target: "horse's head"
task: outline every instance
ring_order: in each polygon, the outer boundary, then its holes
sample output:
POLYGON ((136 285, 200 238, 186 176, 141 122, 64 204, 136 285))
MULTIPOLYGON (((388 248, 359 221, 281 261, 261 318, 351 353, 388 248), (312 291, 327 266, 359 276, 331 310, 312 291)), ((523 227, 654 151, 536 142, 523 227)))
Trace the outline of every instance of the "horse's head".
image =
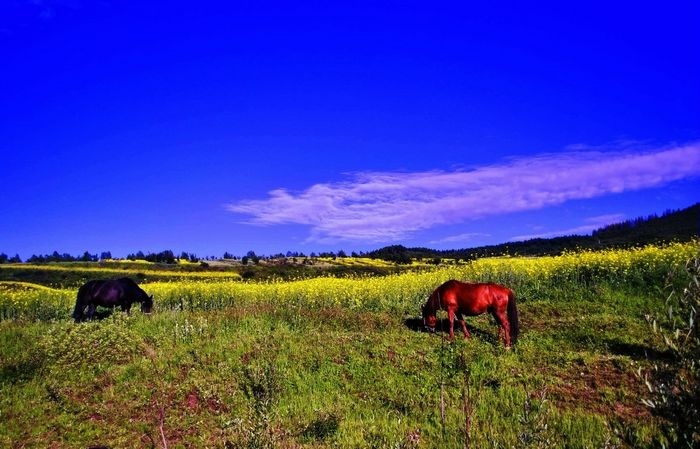
POLYGON ((422 308, 422 314, 423 322, 425 329, 434 333, 437 322, 435 311, 429 306, 430 300, 422 308))
POLYGON ((153 305, 153 295, 152 295, 144 297, 146 298, 141 302, 141 311, 144 313, 151 313, 153 305))

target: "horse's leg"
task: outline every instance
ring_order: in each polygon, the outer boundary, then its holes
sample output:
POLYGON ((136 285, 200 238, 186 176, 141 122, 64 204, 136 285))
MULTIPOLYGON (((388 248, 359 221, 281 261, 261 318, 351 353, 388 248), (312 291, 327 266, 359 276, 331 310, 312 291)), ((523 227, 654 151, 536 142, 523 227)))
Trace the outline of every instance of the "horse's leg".
POLYGON ((500 343, 502 338, 503 326, 503 321, 499 315, 497 311, 490 307, 489 311, 493 317, 498 327, 498 335, 497 339, 498 343, 500 343))
POLYGON ((89 304, 87 311, 87 319, 88 321, 92 321, 96 310, 96 305, 94 304, 89 304))
POLYGON ((497 320, 501 326, 499 329, 499 344, 500 340, 501 328, 504 332, 505 336, 505 345, 508 350, 511 346, 510 331, 510 325, 508 320, 507 315, 505 310, 500 310, 494 313, 497 315, 497 320))
POLYGON ((464 338, 465 340, 469 338, 470 334, 467 328, 463 315, 459 313, 456 314, 456 315, 462 327, 464 334, 464 338))
POLYGON ((121 308, 123 312, 127 312, 125 313, 130 316, 130 311, 132 304, 130 303, 125 303, 127 304, 122 304, 121 308))
POLYGON ((454 327, 455 311, 451 309, 449 311, 448 309, 449 330, 449 339, 451 342, 454 338, 454 327))
POLYGON ((79 323, 83 320, 84 316, 85 305, 83 304, 78 300, 74 309, 73 316, 75 323, 79 323))

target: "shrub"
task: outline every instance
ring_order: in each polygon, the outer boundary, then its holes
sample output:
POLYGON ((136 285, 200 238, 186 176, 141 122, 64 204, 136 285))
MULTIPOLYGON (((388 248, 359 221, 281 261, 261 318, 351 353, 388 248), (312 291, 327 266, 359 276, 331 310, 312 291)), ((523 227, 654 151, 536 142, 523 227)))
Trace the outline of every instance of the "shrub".
POLYGON ((648 318, 654 332, 662 337, 666 347, 673 355, 673 360, 669 362, 654 363, 652 376, 645 376, 644 380, 654 399, 644 400, 645 404, 654 409, 671 423, 666 430, 670 441, 683 447, 700 447, 700 334, 699 330, 700 298, 700 257, 696 257, 687 263, 686 270, 689 276, 687 287, 680 291, 673 289, 665 302, 666 310, 664 315, 648 318))

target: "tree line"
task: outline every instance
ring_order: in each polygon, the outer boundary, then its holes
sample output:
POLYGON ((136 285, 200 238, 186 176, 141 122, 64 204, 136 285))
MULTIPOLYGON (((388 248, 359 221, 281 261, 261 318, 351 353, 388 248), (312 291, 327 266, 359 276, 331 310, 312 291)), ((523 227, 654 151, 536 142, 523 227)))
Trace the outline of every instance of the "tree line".
MULTIPOLYGON (((296 252, 279 253, 271 255, 257 255, 253 250, 249 251, 243 256, 236 256, 226 251, 221 258, 213 256, 200 257, 193 253, 182 252, 178 255, 171 249, 158 252, 146 252, 140 251, 128 254, 124 259, 130 261, 143 260, 155 263, 174 264, 182 260, 194 263, 221 259, 239 261, 245 265, 249 263, 257 264, 262 260, 266 260, 290 258, 307 258, 303 252, 296 252)), ((104 251, 99 254, 92 254, 87 251, 76 257, 68 253, 61 253, 55 251, 50 254, 29 256, 24 262, 38 264, 58 262, 95 262, 109 260, 120 260, 113 257, 110 251, 104 251)), ((348 257, 343 249, 336 252, 311 252, 308 257, 317 258, 317 257, 334 259, 348 257)), ((0 264, 13 263, 23 263, 22 259, 18 254, 12 257, 0 252, 0 264)), ((365 253, 352 252, 350 257, 362 257, 365 253)))
MULTIPOLYGON (((350 257, 366 257, 385 260, 401 264, 408 264, 415 259, 428 260, 433 263, 440 263, 443 258, 468 261, 478 258, 505 255, 539 256, 544 255, 557 255, 567 251, 587 249, 621 248, 677 240, 688 240, 698 235, 700 226, 700 202, 681 210, 668 210, 660 216, 655 214, 605 226, 595 231, 590 235, 574 235, 551 238, 537 238, 524 241, 452 250, 438 250, 422 247, 407 248, 401 245, 391 245, 369 252, 351 252, 350 257)), ((235 256, 227 251, 223 255, 223 260, 236 260, 245 265, 250 263, 257 264, 262 260, 301 258, 344 258, 349 256, 343 249, 338 251, 312 252, 307 256, 302 252, 290 251, 262 257, 251 250, 241 257, 235 256)), ((171 249, 159 252, 146 252, 140 251, 127 255, 126 260, 144 260, 156 263, 173 264, 183 260, 193 263, 221 259, 215 256, 199 257, 193 253, 181 252, 178 256, 171 249)), ((85 251, 82 255, 76 256, 55 251, 51 254, 41 255, 33 255, 25 261, 29 263, 72 262, 91 262, 113 259, 111 251, 105 251, 97 255, 85 251)), ((11 257, 4 253, 0 253, 0 264, 23 262, 19 255, 11 257)))
POLYGON ((472 260, 477 258, 509 255, 532 256, 558 255, 564 252, 584 249, 595 250, 610 248, 625 248, 656 243, 674 241, 686 241, 700 234, 700 202, 681 210, 668 210, 660 216, 655 214, 601 227, 590 235, 574 235, 551 238, 536 238, 523 241, 452 250, 436 250, 422 247, 408 248, 401 245, 392 245, 371 252, 366 256, 401 263, 409 263, 414 259, 430 259, 437 263, 443 258, 462 260, 472 260))

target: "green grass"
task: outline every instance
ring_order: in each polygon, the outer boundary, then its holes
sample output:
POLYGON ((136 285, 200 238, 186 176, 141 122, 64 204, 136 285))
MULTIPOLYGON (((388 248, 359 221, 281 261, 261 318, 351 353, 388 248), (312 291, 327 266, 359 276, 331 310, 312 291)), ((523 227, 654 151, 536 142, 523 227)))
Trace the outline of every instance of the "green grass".
POLYGON ((469 394, 471 447, 560 447, 564 448, 655 447, 663 440, 661 420, 640 403, 646 389, 634 373, 646 348, 663 355, 660 344, 652 338, 642 315, 661 304, 656 295, 603 287, 587 293, 580 291, 560 300, 526 299, 519 303, 523 333, 514 351, 507 351, 496 342, 496 329, 490 317, 468 318, 472 339, 447 343, 442 336, 418 332, 406 326, 405 316, 336 307, 297 309, 271 304, 249 304, 208 312, 164 311, 151 316, 114 314, 103 321, 76 326, 66 320, 47 322, 2 321, 0 330, 0 447, 83 448, 97 443, 116 447, 162 447, 161 427, 169 447, 269 447, 428 448, 463 447, 465 420, 462 395, 466 384, 469 394), (441 415, 441 401, 445 411, 444 424, 441 415))
MULTIPOLYGON (((419 448, 463 447, 467 437, 472 448, 576 448, 657 447, 667 443, 665 433, 675 425, 641 403, 650 394, 637 372, 649 373, 653 362, 671 360, 658 335, 651 332, 644 315, 663 313, 666 283, 682 289, 689 281, 680 267, 697 253, 697 243, 595 253, 566 254, 560 257, 483 259, 464 265, 380 277, 318 278, 295 282, 244 282, 221 280, 217 271, 144 284, 142 288, 156 296, 157 313, 146 317, 136 311, 130 318, 119 312, 101 321, 76 325, 68 320, 75 297, 75 288, 52 289, 14 280, 0 283, 0 447, 35 448, 82 448, 103 443, 111 447, 181 447, 266 448, 270 447, 419 448), (497 329, 488 316, 467 319, 474 338, 447 343, 444 332, 432 335, 414 329, 420 305, 436 286, 450 278, 501 282, 517 291, 522 333, 515 350, 507 351, 496 340, 497 329)), ((54 286, 57 277, 106 276, 98 267, 36 267, 37 284, 54 286)), ((2 277, 13 273, 1 268, 2 277)))

